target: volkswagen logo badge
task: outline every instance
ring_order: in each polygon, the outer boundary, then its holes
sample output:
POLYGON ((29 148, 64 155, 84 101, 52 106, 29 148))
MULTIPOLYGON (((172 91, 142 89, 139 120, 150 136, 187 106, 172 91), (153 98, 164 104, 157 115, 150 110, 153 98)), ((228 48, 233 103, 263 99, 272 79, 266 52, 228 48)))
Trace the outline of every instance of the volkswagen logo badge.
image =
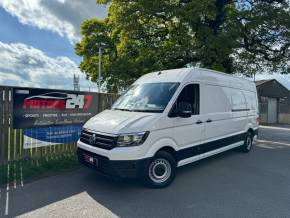
POLYGON ((96 139, 96 135, 94 134, 92 135, 91 136, 89 140, 90 144, 95 144, 96 139))

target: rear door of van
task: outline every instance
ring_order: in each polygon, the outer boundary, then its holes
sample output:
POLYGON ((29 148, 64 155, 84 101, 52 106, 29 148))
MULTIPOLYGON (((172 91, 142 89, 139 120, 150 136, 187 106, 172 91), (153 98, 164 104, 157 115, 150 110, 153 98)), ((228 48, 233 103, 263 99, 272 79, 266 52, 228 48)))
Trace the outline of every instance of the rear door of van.
POLYGON ((232 107, 232 118, 233 116, 232 125, 232 132, 236 134, 241 134, 245 133, 246 130, 245 129, 248 123, 248 111, 249 111, 244 91, 239 89, 231 89, 232 107))
POLYGON ((258 127, 257 119, 259 115, 258 110, 258 106, 257 93, 255 92, 248 91, 244 91, 244 93, 246 100, 248 111, 247 113, 248 117, 248 122, 251 127, 256 128, 258 127))

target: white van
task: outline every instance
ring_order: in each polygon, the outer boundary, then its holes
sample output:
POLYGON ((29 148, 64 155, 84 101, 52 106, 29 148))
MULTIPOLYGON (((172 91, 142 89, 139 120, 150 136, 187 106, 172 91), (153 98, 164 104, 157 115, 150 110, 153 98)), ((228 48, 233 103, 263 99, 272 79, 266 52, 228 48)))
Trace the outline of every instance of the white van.
POLYGON ((114 104, 110 110, 106 110, 93 117, 84 125, 78 145, 78 157, 80 162, 105 174, 121 177, 138 177, 153 187, 158 188, 167 186, 175 179, 176 168, 239 146, 243 152, 250 152, 254 138, 258 132, 258 107, 256 87, 253 82, 226 74, 210 70, 197 68, 184 68, 146 74, 137 80, 114 104))

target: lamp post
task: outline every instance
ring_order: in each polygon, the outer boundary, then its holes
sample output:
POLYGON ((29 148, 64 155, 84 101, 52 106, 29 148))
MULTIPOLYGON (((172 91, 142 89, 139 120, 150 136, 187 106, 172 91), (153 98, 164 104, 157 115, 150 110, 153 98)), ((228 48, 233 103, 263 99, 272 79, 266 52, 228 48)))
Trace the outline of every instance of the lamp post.
POLYGON ((98 68, 99 66, 98 73, 98 91, 100 94, 101 88, 101 78, 102 80, 101 73, 101 64, 102 52, 102 48, 106 46, 106 44, 104 43, 98 43, 99 49, 99 61, 98 68))

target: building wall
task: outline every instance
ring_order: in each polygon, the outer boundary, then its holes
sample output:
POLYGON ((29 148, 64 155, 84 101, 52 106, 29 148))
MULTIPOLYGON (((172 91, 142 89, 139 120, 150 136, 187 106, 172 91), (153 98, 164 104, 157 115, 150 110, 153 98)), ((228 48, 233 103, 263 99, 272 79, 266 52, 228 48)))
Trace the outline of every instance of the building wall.
POLYGON ((283 101, 280 100, 279 103, 279 112, 278 116, 279 120, 279 123, 286 124, 290 124, 290 91, 287 99, 283 99, 283 101))
POLYGON ((278 82, 276 80, 272 80, 270 81, 257 86, 257 90, 259 98, 259 108, 261 123, 263 124, 267 124, 268 122, 268 98, 275 98, 278 100, 277 107, 278 115, 277 113, 278 123, 285 124, 290 124, 290 91, 289 91, 283 86, 278 82))
POLYGON ((263 97, 259 96, 259 109, 260 123, 262 124, 266 124, 268 119, 268 99, 265 97, 263 97))

